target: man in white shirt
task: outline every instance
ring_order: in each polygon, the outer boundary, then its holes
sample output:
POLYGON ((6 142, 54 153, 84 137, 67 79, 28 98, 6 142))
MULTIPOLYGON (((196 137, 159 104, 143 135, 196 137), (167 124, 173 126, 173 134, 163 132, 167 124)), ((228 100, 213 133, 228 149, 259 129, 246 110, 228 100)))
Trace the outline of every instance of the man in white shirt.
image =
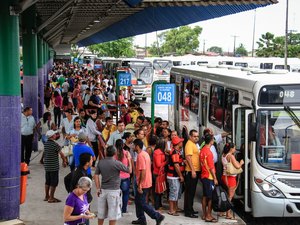
POLYGON ((34 138, 34 133, 36 125, 36 123, 34 118, 32 115, 32 108, 30 107, 25 107, 21 117, 21 162, 24 162, 28 164, 29 166, 31 156, 33 140, 34 138))
POLYGON ((62 95, 65 96, 69 93, 68 92, 70 86, 67 79, 66 79, 64 83, 62 85, 62 95))
POLYGON ((125 125, 123 121, 119 120, 117 123, 117 130, 113 132, 110 136, 109 140, 107 142, 107 146, 113 145, 114 147, 116 140, 121 139, 122 139, 122 138, 124 134, 125 129, 125 125))

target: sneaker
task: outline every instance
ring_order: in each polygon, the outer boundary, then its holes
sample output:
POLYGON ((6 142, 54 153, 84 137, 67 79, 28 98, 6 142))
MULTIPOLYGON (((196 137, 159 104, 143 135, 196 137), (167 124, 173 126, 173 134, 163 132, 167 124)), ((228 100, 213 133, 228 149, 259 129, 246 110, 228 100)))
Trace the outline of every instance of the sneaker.
POLYGON ((165 218, 166 217, 162 215, 157 219, 156 220, 156 225, 160 225, 161 223, 165 218))

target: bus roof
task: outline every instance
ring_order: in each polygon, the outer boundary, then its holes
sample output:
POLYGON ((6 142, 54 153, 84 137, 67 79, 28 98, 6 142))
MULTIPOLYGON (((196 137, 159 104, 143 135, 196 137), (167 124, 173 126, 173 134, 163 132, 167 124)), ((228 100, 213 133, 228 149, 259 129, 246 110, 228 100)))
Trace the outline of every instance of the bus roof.
POLYGON ((296 73, 287 72, 286 70, 272 70, 268 71, 264 70, 241 70, 240 68, 232 67, 224 67, 226 66, 214 67, 212 68, 208 66, 181 66, 179 67, 172 67, 171 74, 177 74, 183 76, 189 76, 193 78, 198 78, 201 80, 211 82, 222 85, 226 84, 226 86, 237 89, 241 89, 241 88, 245 91, 252 92, 254 87, 258 88, 265 85, 280 84, 282 85, 287 84, 300 84, 299 81, 300 76, 296 73))

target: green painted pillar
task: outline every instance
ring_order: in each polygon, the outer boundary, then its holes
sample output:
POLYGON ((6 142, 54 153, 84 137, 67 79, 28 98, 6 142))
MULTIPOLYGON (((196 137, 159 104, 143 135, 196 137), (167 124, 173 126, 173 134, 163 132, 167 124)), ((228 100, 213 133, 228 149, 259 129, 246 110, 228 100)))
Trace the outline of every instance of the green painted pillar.
MULTIPOLYGON (((35 9, 32 5, 31 7, 25 10, 22 14, 22 26, 23 30, 22 34, 23 54, 23 74, 24 72, 23 78, 24 82, 23 87, 23 97, 24 107, 32 107, 34 117, 37 123, 38 120, 38 114, 39 110, 38 103, 38 72, 37 67, 38 69, 37 50, 37 34, 35 33, 36 25, 36 20, 35 9)), ((33 150, 38 150, 37 140, 35 141, 33 146, 33 150)))
POLYGON ((44 107, 44 58, 43 47, 42 38, 38 36, 37 41, 38 60, 38 93, 40 98, 39 105, 40 103, 38 117, 41 118, 43 114, 44 110, 43 111, 44 107))
POLYGON ((20 83, 20 65, 19 42, 19 15, 10 15, 10 6, 17 2, 13 0, 7 0, 5 1, 0 1, 0 144, 0 216, 0 221, 6 221, 15 219, 19 217, 20 207, 20 166, 21 132, 20 125, 21 123, 21 113, 20 96, 21 92, 20 83))

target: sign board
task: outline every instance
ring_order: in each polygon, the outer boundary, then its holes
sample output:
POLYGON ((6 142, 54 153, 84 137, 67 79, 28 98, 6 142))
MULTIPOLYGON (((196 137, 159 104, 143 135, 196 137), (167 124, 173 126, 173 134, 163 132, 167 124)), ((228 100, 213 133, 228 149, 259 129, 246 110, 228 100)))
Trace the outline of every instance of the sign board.
POLYGON ((118 85, 121 86, 131 86, 131 73, 123 72, 119 72, 118 74, 119 78, 119 82, 118 85))
POLYGON ((154 103, 156 104, 173 105, 174 105, 175 93, 175 84, 157 84, 155 87, 155 99, 154 103))

